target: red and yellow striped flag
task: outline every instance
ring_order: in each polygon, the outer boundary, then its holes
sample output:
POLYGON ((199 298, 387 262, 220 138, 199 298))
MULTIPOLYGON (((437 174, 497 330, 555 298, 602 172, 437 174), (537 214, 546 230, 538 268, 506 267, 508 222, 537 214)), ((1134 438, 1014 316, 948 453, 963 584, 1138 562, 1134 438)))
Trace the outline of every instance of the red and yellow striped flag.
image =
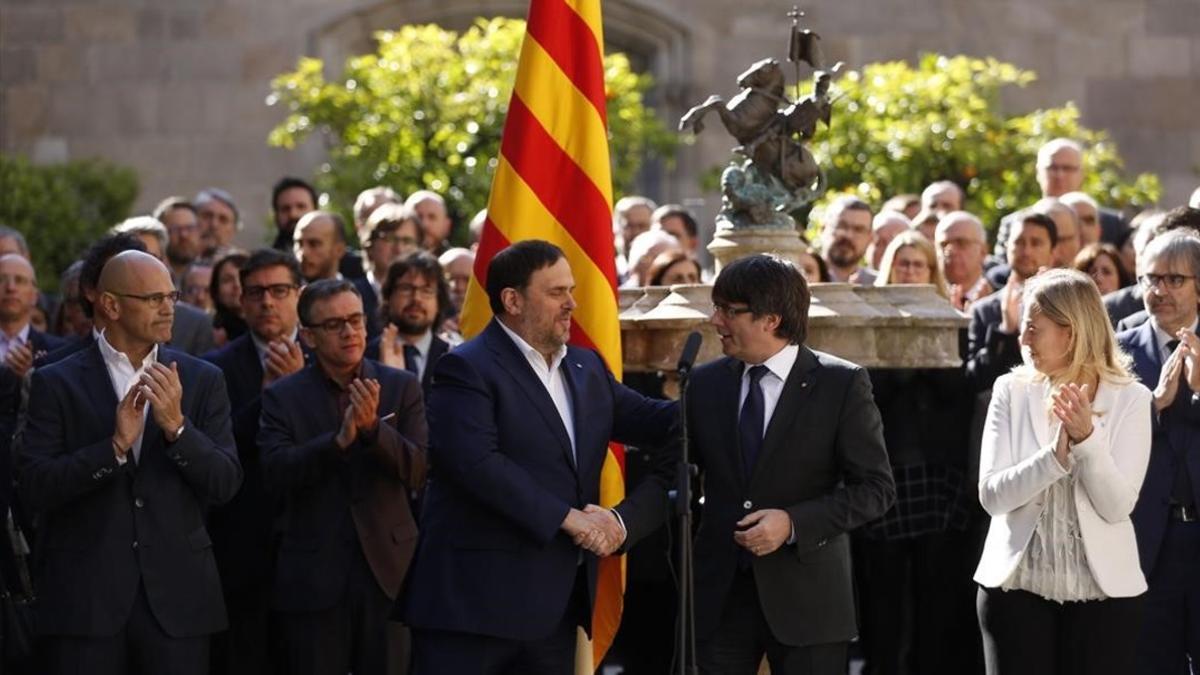
MULTIPOLYGON (((512 97, 509 106, 482 236, 459 327, 467 338, 479 333, 492 317, 485 291, 487 266, 495 254, 515 241, 538 238, 554 243, 565 252, 577 285, 574 298, 579 302, 572 319, 571 344, 599 351, 616 378, 621 378, 621 358, 612 227, 612 186, 608 145, 600 0, 532 0, 512 97)), ((624 557, 601 559, 593 620, 593 645, 584 667, 590 672, 608 650, 621 620, 624 584, 624 557)), ((600 505, 610 508, 624 498, 624 449, 613 444, 601 470, 600 505)))

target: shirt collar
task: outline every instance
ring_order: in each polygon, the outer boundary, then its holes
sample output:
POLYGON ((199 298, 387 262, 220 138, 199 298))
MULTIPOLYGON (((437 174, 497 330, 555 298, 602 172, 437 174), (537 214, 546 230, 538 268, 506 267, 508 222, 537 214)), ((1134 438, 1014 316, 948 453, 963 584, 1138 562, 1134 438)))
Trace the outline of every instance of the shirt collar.
POLYGON ((123 368, 133 372, 143 371, 152 363, 156 363, 159 345, 155 344, 147 356, 143 361, 140 369, 135 369, 127 355, 113 347, 106 337, 105 332, 100 332, 97 336, 97 343, 106 364, 123 368))
MULTIPOLYGON (((264 362, 266 358, 266 354, 268 347, 268 342, 264 341, 258 334, 251 330, 248 330, 258 355, 259 361, 264 362)), ((298 327, 295 327, 288 339, 289 341, 296 342, 298 337, 298 327)))
POLYGON ((30 335, 31 325, 27 323, 10 338, 7 333, 0 331, 0 343, 9 344, 28 344, 30 335))
MULTIPOLYGON (((512 340, 522 354, 529 360, 541 363, 545 363, 545 358, 539 351, 530 345, 514 331, 507 326, 504 322, 497 319, 497 322, 504 331, 512 340)), ((567 349, 566 345, 562 345, 555 353, 551 361, 549 369, 552 371, 558 368, 567 353, 567 349)))
MULTIPOLYGON (((1177 340, 1176 336, 1167 333, 1158 323, 1155 317, 1152 314, 1149 319, 1152 326, 1160 353, 1166 353, 1168 344, 1172 341, 1177 340)), ((1197 333, 1200 326, 1200 317, 1193 324, 1191 329, 1193 333, 1197 333)))
MULTIPOLYGON (((782 381, 785 382, 792 369, 798 357, 799 345, 793 344, 788 344, 781 349, 762 363, 768 370, 782 381)), ((761 364, 752 364, 746 363, 743 372, 743 377, 748 373, 750 367, 761 364)))
POLYGON ((431 330, 426 330, 425 332, 413 345, 418 351, 422 358, 426 357, 428 354, 432 345, 433 335, 431 330))

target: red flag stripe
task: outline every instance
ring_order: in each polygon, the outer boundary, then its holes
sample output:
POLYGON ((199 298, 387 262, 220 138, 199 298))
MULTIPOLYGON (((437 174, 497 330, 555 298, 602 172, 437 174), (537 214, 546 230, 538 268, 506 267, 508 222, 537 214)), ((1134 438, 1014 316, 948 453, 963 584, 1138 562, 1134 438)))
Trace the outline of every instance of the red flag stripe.
POLYGON ((563 151, 519 97, 513 96, 500 151, 555 218, 589 256, 615 289, 616 280, 613 236, 608 204, 589 176, 563 151), (572 186, 573 190, 564 190, 562 186, 572 186))
POLYGON ((590 101, 606 125, 606 101, 602 51, 590 26, 570 7, 562 0, 547 0, 538 4, 538 12, 531 9, 527 27, 528 35, 533 37, 549 54, 585 97, 590 101))

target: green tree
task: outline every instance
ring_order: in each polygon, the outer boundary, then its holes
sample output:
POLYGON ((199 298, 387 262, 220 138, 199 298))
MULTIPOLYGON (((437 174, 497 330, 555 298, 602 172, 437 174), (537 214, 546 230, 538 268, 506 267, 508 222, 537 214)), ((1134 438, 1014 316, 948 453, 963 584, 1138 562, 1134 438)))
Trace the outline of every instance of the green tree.
POLYGON ((1124 176, 1118 149, 1106 132, 1086 128, 1074 103, 1015 116, 1003 113, 999 98, 1004 88, 1025 86, 1036 79, 1036 73, 993 59, 925 54, 914 67, 904 62, 875 63, 835 81, 833 127, 818 133, 814 153, 828 175, 830 192, 852 192, 876 205, 894 194, 917 193, 934 180, 949 179, 966 189, 966 207, 993 229, 1003 214, 1034 202, 1041 197, 1034 170, 1037 148, 1056 136, 1075 139, 1087 147, 1086 175, 1081 189, 1109 207, 1148 207, 1158 199, 1162 189, 1156 176, 1143 173, 1130 180, 1124 176))
MULTIPOLYGON (((376 33, 377 51, 347 59, 341 77, 331 81, 324 76, 325 64, 319 59, 301 58, 295 70, 274 78, 269 103, 283 107, 289 114, 269 135, 269 144, 291 149, 317 131, 325 142, 330 157, 315 178, 319 188, 330 193, 333 208, 347 212, 359 190, 382 183, 406 194, 425 187, 445 194, 461 216, 468 217, 485 206, 497 160, 504 120, 513 86, 525 22, 513 18, 478 19, 469 29, 459 34, 434 25, 419 25, 376 33)), ((604 60, 614 186, 616 190, 630 189, 643 159, 649 152, 670 157, 678 140, 643 103, 643 94, 653 85, 650 75, 634 73, 625 55, 611 52, 604 60)))
POLYGON ((56 165, 38 166, 19 156, 0 155, 0 223, 15 228, 24 235, 30 247, 41 289, 57 290, 59 274, 108 228, 127 217, 138 194, 138 180, 134 170, 99 160, 80 160, 56 165))

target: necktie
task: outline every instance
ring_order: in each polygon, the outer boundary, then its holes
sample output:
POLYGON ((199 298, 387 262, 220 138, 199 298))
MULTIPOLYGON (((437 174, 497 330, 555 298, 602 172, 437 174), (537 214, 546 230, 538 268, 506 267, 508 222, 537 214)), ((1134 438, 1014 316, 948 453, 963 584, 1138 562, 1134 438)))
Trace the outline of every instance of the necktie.
MULTIPOLYGON (((1172 503, 1181 504, 1193 508, 1194 493, 1188 473, 1187 464, 1182 453, 1179 452, 1176 472, 1174 477, 1170 499, 1172 503)), ((1166 360, 1180 345, 1180 340, 1171 340, 1166 345, 1167 355, 1164 359, 1164 365, 1166 360)), ((1187 393, 1177 393, 1177 398, 1181 396, 1187 396, 1187 393)), ((1186 387, 1181 388, 1186 392, 1186 387)))
POLYGON ((762 447, 765 409, 761 381, 768 371, 767 366, 759 365, 749 369, 750 380, 747 394, 742 406, 739 421, 739 437, 746 475, 750 477, 762 447))
POLYGON ((417 360, 421 356, 418 350, 415 346, 408 344, 403 344, 403 353, 405 361, 405 369, 414 374, 419 374, 417 360))
POLYGON ((1163 360, 1165 364, 1166 358, 1170 357, 1178 347, 1180 344, 1180 340, 1172 340, 1167 343, 1166 348, 1166 356, 1163 360))

